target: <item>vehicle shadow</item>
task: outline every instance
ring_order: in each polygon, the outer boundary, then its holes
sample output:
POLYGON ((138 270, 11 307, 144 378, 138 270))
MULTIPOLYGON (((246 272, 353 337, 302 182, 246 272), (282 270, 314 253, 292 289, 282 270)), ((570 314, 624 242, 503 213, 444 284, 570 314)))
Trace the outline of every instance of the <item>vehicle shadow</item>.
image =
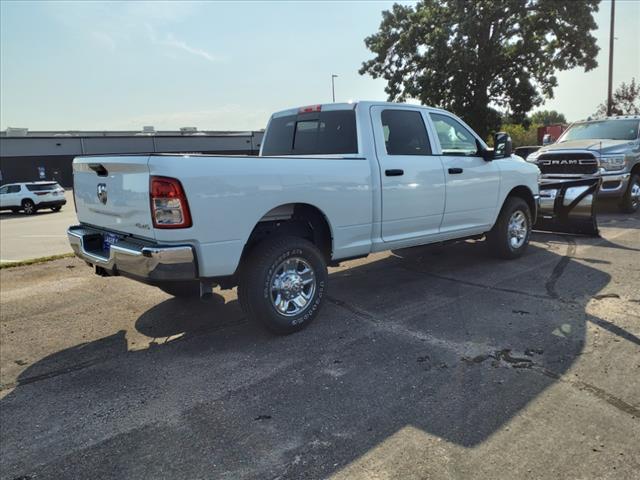
POLYGON ((19 219, 30 218, 43 215, 56 214, 61 211, 55 212, 49 209, 40 209, 35 214, 31 215, 27 215, 21 212, 14 213, 10 211, 0 211, 0 220, 12 220, 19 219))
POLYGON ((271 478, 325 477, 340 470, 408 426, 457 445, 473 448, 496 432, 565 373, 584 350, 587 324, 592 322, 633 343, 640 344, 637 336, 587 312, 586 304, 611 281, 607 273, 545 248, 534 247, 518 262, 503 262, 486 257, 483 242, 469 242, 443 247, 417 247, 393 252, 392 256, 332 272, 326 308, 311 327, 290 337, 273 337, 246 320, 235 300, 226 303, 220 295, 207 303, 168 299, 141 314, 134 328, 150 339, 149 349, 130 351, 124 331, 44 357, 19 375, 16 388, 0 402, 6 478, 32 472, 29 461, 40 453, 10 453, 16 444, 25 445, 38 428, 52 428, 65 451, 82 450, 82 454, 51 458, 36 472, 46 477, 68 468, 77 476, 126 476, 142 463, 146 476, 271 478), (109 431, 120 422, 132 422, 125 432, 117 434, 117 442, 89 440, 95 429, 109 431), (25 385, 70 372, 58 382, 42 382, 36 394, 25 385))

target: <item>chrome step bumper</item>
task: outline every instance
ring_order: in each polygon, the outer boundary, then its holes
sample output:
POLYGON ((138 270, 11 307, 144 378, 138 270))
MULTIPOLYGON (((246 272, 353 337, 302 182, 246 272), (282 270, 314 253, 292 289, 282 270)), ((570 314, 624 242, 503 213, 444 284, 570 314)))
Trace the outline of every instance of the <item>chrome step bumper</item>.
POLYGON ((110 246, 108 253, 102 249, 103 236, 107 232, 81 225, 68 227, 67 234, 71 246, 77 256, 91 265, 105 270, 108 275, 119 275, 132 276, 142 280, 155 281, 180 280, 193 280, 198 278, 196 261, 193 247, 186 245, 161 245, 136 239, 125 238, 110 246))

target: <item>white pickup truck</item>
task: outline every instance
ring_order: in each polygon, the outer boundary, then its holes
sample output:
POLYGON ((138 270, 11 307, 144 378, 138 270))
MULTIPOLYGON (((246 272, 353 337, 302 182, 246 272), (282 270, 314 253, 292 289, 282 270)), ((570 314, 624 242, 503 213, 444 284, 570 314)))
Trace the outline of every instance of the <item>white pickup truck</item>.
POLYGON ((511 140, 504 134, 497 134, 493 150, 461 120, 447 111, 414 105, 377 102, 322 104, 273 113, 267 128, 259 156, 159 155, 78 157, 74 161, 74 192, 79 225, 68 228, 68 236, 75 253, 103 275, 123 275, 155 285, 175 296, 207 296, 215 284, 223 288, 238 287, 238 298, 246 313, 276 333, 287 334, 305 327, 317 315, 327 288, 327 265, 381 251, 458 239, 486 237, 490 251, 503 258, 519 258, 527 247, 539 200, 538 167, 511 154, 511 140))

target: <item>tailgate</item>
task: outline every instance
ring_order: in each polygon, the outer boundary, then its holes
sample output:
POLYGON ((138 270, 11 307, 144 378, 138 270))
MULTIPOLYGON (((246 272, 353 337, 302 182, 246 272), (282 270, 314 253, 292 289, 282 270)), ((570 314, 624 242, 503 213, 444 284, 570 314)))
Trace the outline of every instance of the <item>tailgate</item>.
POLYGON ((82 223, 113 231, 149 238, 155 238, 150 209, 148 156, 105 156, 103 157, 76 157, 73 162, 74 192, 78 219, 82 223))

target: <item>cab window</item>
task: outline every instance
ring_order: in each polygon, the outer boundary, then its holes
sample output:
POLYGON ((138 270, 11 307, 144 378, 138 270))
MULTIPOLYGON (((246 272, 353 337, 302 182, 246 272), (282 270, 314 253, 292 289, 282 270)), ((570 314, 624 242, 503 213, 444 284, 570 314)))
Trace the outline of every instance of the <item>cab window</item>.
POLYGON ((388 109, 381 112, 381 119, 384 136, 386 150, 388 155, 431 155, 431 149, 425 125, 421 113, 414 110, 398 110, 388 109))
POLYGON ((430 116, 433 122, 442 150, 442 155, 455 156, 474 156, 478 155, 478 146, 475 138, 468 129, 454 119, 448 116, 439 114, 431 113, 430 116))
POLYGON ((301 155, 342 155, 358 153, 356 119, 354 110, 336 110, 316 113, 305 113, 272 118, 268 127, 262 151, 262 156, 301 155))
POLYGON ((5 193, 17 193, 21 191, 21 189, 20 185, 12 185, 7 187, 7 192, 5 193))

